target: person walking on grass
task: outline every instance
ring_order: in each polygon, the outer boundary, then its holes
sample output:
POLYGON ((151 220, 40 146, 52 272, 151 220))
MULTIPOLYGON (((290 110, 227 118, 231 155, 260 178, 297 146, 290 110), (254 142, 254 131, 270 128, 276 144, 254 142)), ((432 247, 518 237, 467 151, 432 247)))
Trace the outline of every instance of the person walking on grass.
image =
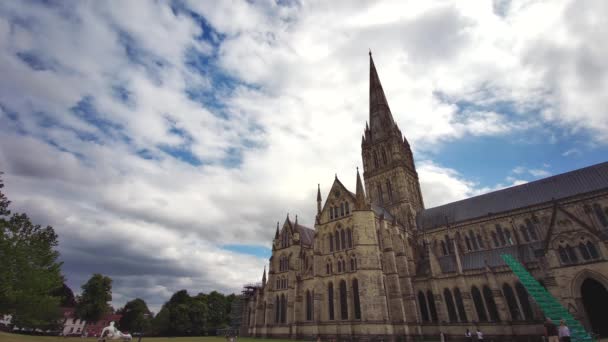
POLYGON ((560 325, 558 331, 559 338, 560 342, 569 342, 571 341, 569 328, 566 323, 563 319, 560 321, 560 325))
POLYGON ((559 335, 557 326, 552 322, 551 318, 547 317, 545 324, 544 322, 545 335, 547 338, 548 342, 559 342, 559 335))

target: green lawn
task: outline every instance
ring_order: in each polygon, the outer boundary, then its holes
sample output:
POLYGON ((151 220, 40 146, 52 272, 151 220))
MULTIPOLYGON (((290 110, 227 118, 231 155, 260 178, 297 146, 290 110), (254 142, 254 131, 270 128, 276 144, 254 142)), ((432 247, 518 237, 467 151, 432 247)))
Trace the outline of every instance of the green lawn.
MULTIPOLYGON (((15 334, 0 332, 0 342, 96 342, 95 338, 82 339, 78 337, 71 337, 67 338, 63 337, 47 336, 35 336, 15 334)), ((165 337, 143 337, 141 341, 144 342, 226 342, 225 337, 173 337, 169 338, 165 337)), ((294 342, 291 340, 277 339, 245 338, 241 337, 236 341, 241 342, 261 342, 265 341, 280 342, 294 342)), ((133 341, 136 342, 138 338, 134 338, 133 341)), ((122 341, 118 340, 116 341, 120 342, 122 341)))

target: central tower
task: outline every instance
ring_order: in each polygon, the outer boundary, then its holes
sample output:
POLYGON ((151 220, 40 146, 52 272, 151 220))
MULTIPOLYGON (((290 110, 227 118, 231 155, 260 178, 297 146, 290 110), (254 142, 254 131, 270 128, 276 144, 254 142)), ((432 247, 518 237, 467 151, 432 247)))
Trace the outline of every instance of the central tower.
POLYGON ((362 156, 366 191, 372 204, 387 209, 404 227, 413 228, 415 213, 424 209, 419 182, 410 146, 406 138, 402 134, 394 120, 381 84, 372 56, 370 51, 369 126, 367 123, 362 140, 362 156))

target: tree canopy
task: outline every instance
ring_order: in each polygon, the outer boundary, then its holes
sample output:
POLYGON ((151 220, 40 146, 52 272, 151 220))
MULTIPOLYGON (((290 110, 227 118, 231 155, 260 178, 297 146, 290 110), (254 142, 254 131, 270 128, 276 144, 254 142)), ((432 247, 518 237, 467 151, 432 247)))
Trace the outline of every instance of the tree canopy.
POLYGON ((164 304, 160 312, 157 314, 152 323, 152 332, 159 335, 181 336, 188 335, 201 335, 205 334, 214 335, 217 329, 225 328, 229 325, 231 304, 235 297, 234 295, 226 296, 215 291, 208 294, 200 293, 194 297, 190 296, 186 290, 180 290, 174 294, 168 302, 164 304))
POLYGON ((57 235, 51 226, 43 227, 33 224, 25 213, 17 213, 11 214, 9 207, 10 202, 1 190, 5 185, 0 178, 0 259, 2 263, 0 270, 0 313, 13 314, 13 323, 18 326, 32 328, 51 329, 57 326, 60 315, 59 307, 60 297, 53 294, 62 287, 61 264, 58 260, 59 254, 55 249, 58 243, 57 235))
POLYGON ((83 292, 77 303, 76 310, 76 314, 81 318, 87 321, 92 322, 97 321, 104 315, 111 312, 111 308, 109 303, 112 299, 112 279, 106 276, 99 274, 94 274, 82 287, 83 292))
POLYGON ((131 332, 143 332, 148 330, 151 318, 151 313, 146 303, 143 299, 137 298, 128 302, 127 302, 123 308, 118 311, 118 313, 122 314, 119 324, 121 330, 131 332))

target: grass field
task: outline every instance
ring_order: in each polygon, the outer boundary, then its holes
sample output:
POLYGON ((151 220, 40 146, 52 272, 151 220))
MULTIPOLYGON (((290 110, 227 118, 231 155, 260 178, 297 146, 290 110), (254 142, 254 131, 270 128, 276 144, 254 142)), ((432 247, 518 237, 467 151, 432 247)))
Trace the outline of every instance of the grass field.
MULTIPOLYGON (((70 338, 51 336, 36 336, 6 333, 4 332, 0 332, 0 342, 96 342, 95 338, 82 339, 78 337, 68 337, 70 338)), ((143 337, 141 341, 144 342, 226 342, 225 337, 143 337)), ((277 339, 245 338, 238 338, 237 342, 261 342, 265 341, 280 342, 294 342, 291 340, 277 339)), ((134 338, 133 341, 136 342, 138 338, 134 338)))

